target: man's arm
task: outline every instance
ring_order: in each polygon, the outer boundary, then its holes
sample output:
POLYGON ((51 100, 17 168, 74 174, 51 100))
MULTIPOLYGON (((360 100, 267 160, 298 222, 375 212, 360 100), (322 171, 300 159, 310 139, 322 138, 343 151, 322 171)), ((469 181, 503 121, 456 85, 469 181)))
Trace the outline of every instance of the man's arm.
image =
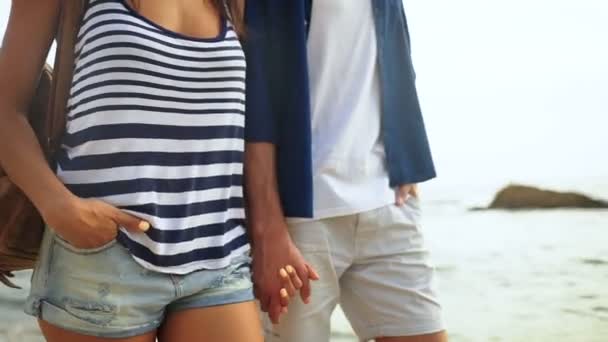
POLYGON ((245 157, 245 182, 247 191, 248 211, 248 220, 250 227, 250 232, 255 241, 256 237, 263 238, 265 234, 269 233, 269 229, 280 229, 285 230, 285 219, 282 211, 278 189, 276 170, 276 146, 271 143, 247 143, 245 157))
POLYGON ((309 268, 290 238, 281 205, 277 182, 276 147, 278 143, 278 118, 271 105, 268 57, 272 44, 268 42, 269 34, 267 30, 267 4, 262 1, 247 1, 245 8, 245 20, 248 32, 243 44, 247 60, 247 95, 245 168, 244 172, 249 234, 252 240, 253 273, 254 289, 264 311, 269 313, 271 320, 277 324, 284 307, 281 303, 280 292, 283 284, 281 280, 280 269, 290 265, 294 268, 302 282, 301 295, 305 302, 309 301, 310 293, 309 279, 316 279, 316 273, 309 268))
POLYGON ((278 323, 279 317, 284 311, 280 296, 282 285, 279 270, 289 265, 293 267, 302 283, 300 291, 301 297, 305 303, 309 303, 311 292, 309 279, 318 280, 318 275, 305 261, 299 251, 290 238, 281 206, 277 183, 276 170, 276 158, 275 145, 270 143, 247 143, 245 158, 245 177, 246 197, 248 208, 248 223, 250 235, 252 239, 253 277, 257 297, 260 301, 263 311, 268 312, 271 319, 274 323, 278 323))

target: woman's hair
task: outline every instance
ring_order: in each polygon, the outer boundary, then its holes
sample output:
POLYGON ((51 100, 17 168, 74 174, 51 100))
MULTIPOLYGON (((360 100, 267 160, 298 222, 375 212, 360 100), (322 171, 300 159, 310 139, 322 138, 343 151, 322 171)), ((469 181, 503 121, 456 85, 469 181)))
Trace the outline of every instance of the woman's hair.
POLYGON ((223 17, 230 19, 239 37, 244 38, 245 34, 244 13, 245 4, 245 0, 213 0, 213 2, 216 7, 220 12, 223 17))

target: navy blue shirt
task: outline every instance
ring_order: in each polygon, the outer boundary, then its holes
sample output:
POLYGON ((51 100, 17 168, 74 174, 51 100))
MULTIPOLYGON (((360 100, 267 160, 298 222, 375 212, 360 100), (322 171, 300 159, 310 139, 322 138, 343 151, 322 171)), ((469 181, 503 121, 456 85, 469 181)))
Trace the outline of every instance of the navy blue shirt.
MULTIPOLYGON (((248 35, 245 45, 248 67, 247 85, 246 138, 248 142, 270 142, 277 146, 277 169, 280 196, 285 215, 289 217, 313 217, 313 199, 311 143, 311 113, 307 57, 307 33, 311 5, 310 0, 257 0, 247 2, 245 19, 248 27, 248 35)), ((415 85, 415 74, 411 57, 410 40, 402 0, 387 0, 379 1, 367 0, 372 2, 376 27, 382 98, 382 138, 384 143, 391 186, 423 182, 432 178, 436 175, 415 85)))

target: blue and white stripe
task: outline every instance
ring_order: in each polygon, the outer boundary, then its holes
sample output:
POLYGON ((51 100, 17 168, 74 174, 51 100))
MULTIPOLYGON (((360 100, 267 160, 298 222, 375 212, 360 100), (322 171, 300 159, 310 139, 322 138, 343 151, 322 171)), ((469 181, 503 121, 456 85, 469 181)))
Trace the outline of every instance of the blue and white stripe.
POLYGON ((200 39, 189 37, 164 29, 136 13, 122 0, 92 0, 86 12, 77 42, 75 71, 68 108, 67 128, 58 160, 58 175, 70 190, 80 197, 101 199, 150 222, 153 227, 145 234, 134 234, 121 229, 118 239, 144 267, 158 272, 183 274, 202 269, 214 269, 228 266, 233 257, 249 252, 249 245, 244 226, 243 173, 245 93, 245 58, 237 36, 229 23, 224 23, 222 33, 215 39, 200 39))

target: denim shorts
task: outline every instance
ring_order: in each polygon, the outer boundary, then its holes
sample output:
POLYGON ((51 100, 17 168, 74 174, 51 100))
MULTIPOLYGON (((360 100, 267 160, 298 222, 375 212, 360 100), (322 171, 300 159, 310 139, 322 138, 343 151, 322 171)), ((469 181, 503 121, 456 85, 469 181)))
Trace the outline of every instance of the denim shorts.
POLYGON ((201 270, 185 275, 164 274, 148 270, 139 265, 124 247, 115 241, 94 249, 79 249, 69 244, 48 228, 45 233, 38 262, 32 277, 31 291, 26 303, 25 312, 58 327, 80 334, 105 338, 125 338, 143 334, 155 330, 163 321, 167 314, 175 311, 239 303, 253 300, 250 264, 251 260, 248 255, 236 256, 229 267, 216 270, 201 270))

